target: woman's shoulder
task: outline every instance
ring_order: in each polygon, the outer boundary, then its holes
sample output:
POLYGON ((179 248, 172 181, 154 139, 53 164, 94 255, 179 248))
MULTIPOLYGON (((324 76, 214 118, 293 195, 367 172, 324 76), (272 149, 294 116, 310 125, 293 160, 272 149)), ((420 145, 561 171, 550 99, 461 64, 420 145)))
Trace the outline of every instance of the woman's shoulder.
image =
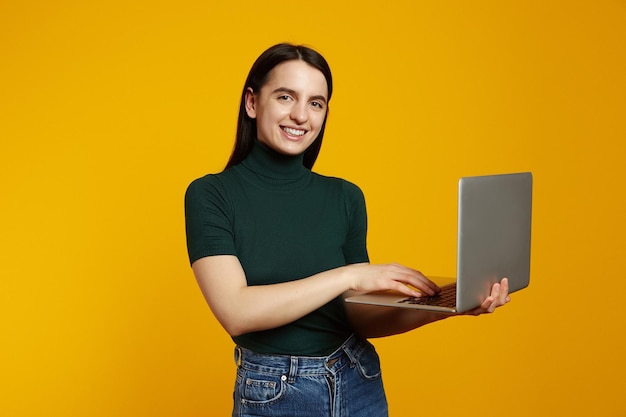
POLYGON ((336 187, 338 189, 343 193, 353 197, 362 198, 363 192, 359 186, 355 183, 346 179, 332 176, 328 176, 313 172, 314 178, 318 181, 332 187, 336 187))
POLYGON ((193 193, 198 192, 205 191, 214 187, 220 183, 219 179, 216 177, 220 174, 207 174, 195 179, 188 185, 187 189, 187 193, 193 193))
POLYGON ((217 173, 208 173, 200 177, 195 179, 189 184, 188 189, 198 190, 205 189, 209 189, 222 186, 229 181, 232 176, 231 168, 217 173))
POLYGON ((188 186, 185 194, 187 199, 215 199, 216 197, 225 198, 228 189, 229 179, 232 175, 227 170, 219 173, 209 173, 193 180, 188 186))

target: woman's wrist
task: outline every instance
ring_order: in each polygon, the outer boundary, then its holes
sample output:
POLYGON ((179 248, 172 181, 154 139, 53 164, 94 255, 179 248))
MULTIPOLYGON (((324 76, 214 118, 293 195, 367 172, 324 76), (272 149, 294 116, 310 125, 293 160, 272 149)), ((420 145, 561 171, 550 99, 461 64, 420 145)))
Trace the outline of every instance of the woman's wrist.
POLYGON ((359 286, 358 283, 359 272, 358 271, 360 264, 350 264, 339 268, 340 273, 342 277, 342 282, 344 282, 344 291, 358 291, 359 286))

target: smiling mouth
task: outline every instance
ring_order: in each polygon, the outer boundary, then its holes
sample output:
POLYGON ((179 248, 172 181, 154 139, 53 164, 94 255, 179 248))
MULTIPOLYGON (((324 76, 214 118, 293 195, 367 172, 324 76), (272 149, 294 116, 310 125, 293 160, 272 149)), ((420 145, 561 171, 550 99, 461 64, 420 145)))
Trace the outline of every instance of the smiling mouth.
POLYGON ((303 136, 306 132, 306 130, 290 128, 291 127, 281 127, 283 131, 292 136, 303 136))

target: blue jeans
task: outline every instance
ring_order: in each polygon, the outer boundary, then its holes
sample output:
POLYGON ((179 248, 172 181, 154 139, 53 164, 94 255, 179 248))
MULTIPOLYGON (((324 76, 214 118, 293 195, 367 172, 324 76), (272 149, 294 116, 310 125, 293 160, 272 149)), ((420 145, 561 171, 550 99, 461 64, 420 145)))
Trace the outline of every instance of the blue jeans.
POLYGON ((387 402, 382 382, 379 358, 374 348, 368 341, 352 336, 332 354, 326 357, 308 357, 259 354, 241 347, 235 347, 235 359, 238 365, 234 396, 233 417, 271 416, 276 417, 388 417, 387 402))

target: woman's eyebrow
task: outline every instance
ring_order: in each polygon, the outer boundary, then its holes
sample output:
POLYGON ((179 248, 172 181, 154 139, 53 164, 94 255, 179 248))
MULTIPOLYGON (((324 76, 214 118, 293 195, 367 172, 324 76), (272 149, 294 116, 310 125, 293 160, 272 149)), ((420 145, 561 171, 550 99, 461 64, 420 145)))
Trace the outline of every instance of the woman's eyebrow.
MULTIPOLYGON (((288 87, 279 87, 272 91, 272 94, 281 93, 286 93, 294 96, 298 96, 297 92, 295 90, 287 88, 288 87)), ((318 100, 322 101, 326 104, 326 97, 322 95, 316 95, 309 98, 311 100, 318 100)))
POLYGON ((326 97, 325 97, 322 95, 318 95, 310 97, 310 100, 318 100, 324 102, 322 103, 326 103, 326 97))

